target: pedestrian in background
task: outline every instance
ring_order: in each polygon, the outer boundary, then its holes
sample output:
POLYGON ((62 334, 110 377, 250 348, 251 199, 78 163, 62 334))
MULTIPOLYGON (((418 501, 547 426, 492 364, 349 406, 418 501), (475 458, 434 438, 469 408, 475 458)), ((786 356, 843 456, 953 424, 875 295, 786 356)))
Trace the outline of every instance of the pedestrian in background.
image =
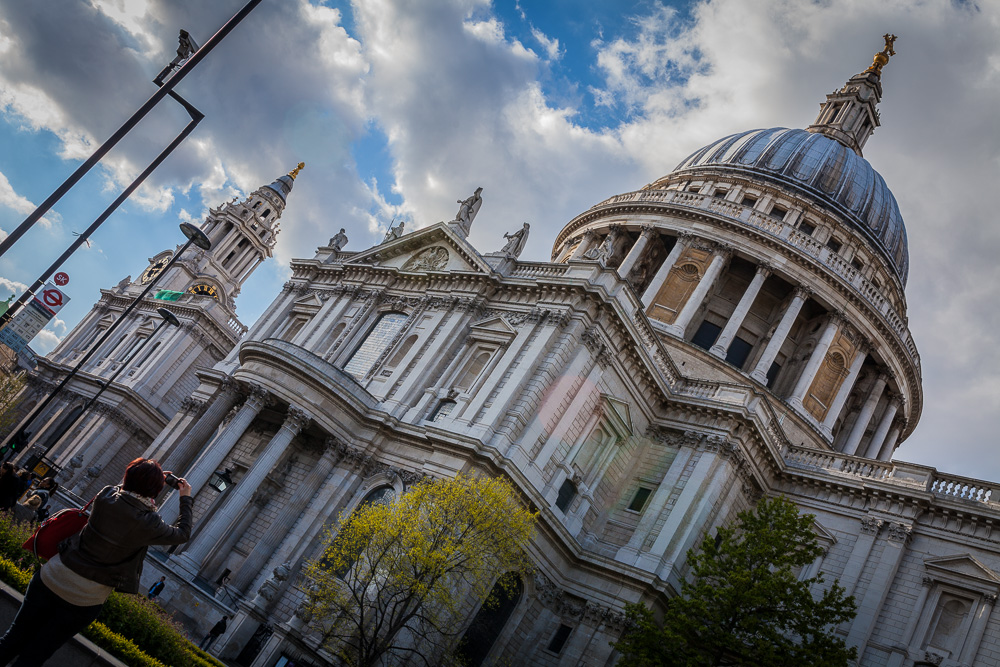
POLYGON ((161 578, 151 586, 149 590, 148 589, 147 599, 152 600, 156 599, 165 587, 165 576, 161 576, 161 578))
POLYGON ((202 650, 207 651, 218 637, 226 632, 228 616, 224 615, 220 621, 215 624, 199 645, 202 650))

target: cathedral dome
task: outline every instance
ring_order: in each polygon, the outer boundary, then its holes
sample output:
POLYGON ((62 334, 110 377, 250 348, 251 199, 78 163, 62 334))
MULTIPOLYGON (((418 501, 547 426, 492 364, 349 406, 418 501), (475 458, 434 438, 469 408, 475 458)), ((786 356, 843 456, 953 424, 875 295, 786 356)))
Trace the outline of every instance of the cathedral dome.
MULTIPOLYGON (((800 129, 771 128, 752 130, 727 136, 700 149, 681 162, 670 176, 707 170, 735 171, 754 179, 761 178, 806 197, 841 217, 863 233, 889 262, 905 286, 908 269, 908 254, 905 228, 896 200, 879 173, 858 153, 837 140, 823 134, 800 129)), ((659 180, 645 189, 660 188, 659 180)))

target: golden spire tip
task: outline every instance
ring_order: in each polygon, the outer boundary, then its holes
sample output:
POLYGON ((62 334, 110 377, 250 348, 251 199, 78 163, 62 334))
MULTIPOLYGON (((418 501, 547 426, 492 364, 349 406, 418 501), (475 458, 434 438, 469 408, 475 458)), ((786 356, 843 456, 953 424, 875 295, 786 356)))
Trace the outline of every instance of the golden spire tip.
POLYGON ((883 36, 885 41, 885 47, 881 52, 874 54, 873 63, 865 72, 872 72, 880 76, 882 68, 889 62, 889 57, 895 55, 894 47, 894 43, 898 36, 887 33, 883 36))
POLYGON ((301 162, 291 171, 287 174, 294 179, 296 178, 299 173, 305 166, 305 162, 301 162))

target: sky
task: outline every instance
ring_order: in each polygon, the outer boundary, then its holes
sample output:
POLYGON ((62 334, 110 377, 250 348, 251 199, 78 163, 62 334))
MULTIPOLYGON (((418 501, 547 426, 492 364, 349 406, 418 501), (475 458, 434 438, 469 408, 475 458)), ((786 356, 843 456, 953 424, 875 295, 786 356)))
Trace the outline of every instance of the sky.
MULTIPOLYGON (((281 289, 292 257, 309 257, 343 226, 352 251, 380 242, 391 219, 404 220, 408 230, 454 218, 458 201, 482 185, 484 202, 469 239, 482 253, 500 249, 507 233, 532 223, 524 260, 547 260, 557 231, 577 214, 611 195, 635 190, 672 170, 687 154, 720 137, 751 128, 808 126, 826 95, 867 67, 887 31, 897 35, 896 55, 883 71, 882 125, 865 146, 865 155, 894 191, 907 227, 911 265, 907 294, 909 325, 921 354, 926 401, 920 423, 895 457, 980 479, 1000 480, 1000 262, 1000 231, 989 196, 1000 182, 1000 39, 1000 1, 728 0, 665 3, 646 0, 358 0, 266 0, 179 85, 177 91, 207 115, 196 131, 65 265, 71 301, 31 345, 39 354, 51 350, 100 297, 99 290, 141 273, 152 255, 183 242, 178 223, 203 220, 209 207, 243 196, 305 161, 283 216, 275 253, 245 284, 236 306, 242 322, 252 324, 281 289)), ((0 0, 0 235, 9 232, 155 91, 151 79, 174 57, 180 28, 202 43, 244 4, 242 0, 0 0)), ((186 114, 167 99, 0 260, 0 299, 32 282, 186 123, 186 114)))

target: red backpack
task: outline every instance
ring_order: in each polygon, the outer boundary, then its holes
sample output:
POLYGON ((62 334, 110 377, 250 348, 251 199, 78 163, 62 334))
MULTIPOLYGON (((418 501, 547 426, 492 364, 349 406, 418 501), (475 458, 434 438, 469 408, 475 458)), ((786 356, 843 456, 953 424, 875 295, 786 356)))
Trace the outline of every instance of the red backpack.
POLYGON ((23 543, 22 547, 31 552, 37 557, 44 560, 49 560, 58 553, 58 546, 62 541, 79 533, 88 523, 90 514, 89 509, 94 501, 94 498, 82 508, 69 508, 58 511, 39 525, 31 536, 23 543))

